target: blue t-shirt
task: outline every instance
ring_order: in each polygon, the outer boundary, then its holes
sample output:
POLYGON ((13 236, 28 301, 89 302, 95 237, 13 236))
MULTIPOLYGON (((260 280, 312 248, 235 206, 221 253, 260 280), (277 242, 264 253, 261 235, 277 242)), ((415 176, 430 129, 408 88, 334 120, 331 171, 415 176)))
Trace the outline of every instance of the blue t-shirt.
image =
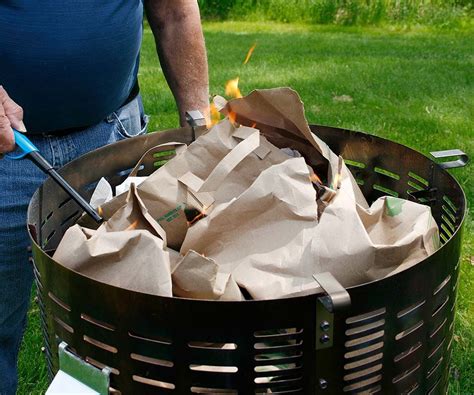
POLYGON ((36 133, 93 125, 121 106, 129 95, 137 77, 142 32, 143 10, 142 0, 0 0, 0 83, 17 103, 23 107, 25 115, 25 123, 29 132, 36 133))

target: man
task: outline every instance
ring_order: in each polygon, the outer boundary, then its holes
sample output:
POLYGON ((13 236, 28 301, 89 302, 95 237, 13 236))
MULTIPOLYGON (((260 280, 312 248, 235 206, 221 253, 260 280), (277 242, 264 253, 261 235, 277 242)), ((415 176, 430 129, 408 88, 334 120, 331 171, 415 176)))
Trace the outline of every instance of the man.
MULTIPOLYGON (((114 141, 135 136, 145 132, 146 122, 137 85, 138 63, 142 32, 143 7, 142 0, 62 0, 1 0, 0 5, 0 118, 0 156, 14 149, 13 128, 25 131, 44 156, 57 168, 80 155, 114 141)), ((43 182, 45 176, 28 161, 14 161, 3 159, 0 163, 0 395, 15 394, 17 384, 16 371, 17 356, 25 325, 32 281, 32 268, 28 261, 28 237, 26 231, 26 211, 28 202, 36 188, 43 182)), ((148 20, 154 34, 157 50, 164 74, 176 100, 182 125, 188 109, 206 109, 208 102, 208 87, 207 64, 197 0, 143 0, 148 20)))

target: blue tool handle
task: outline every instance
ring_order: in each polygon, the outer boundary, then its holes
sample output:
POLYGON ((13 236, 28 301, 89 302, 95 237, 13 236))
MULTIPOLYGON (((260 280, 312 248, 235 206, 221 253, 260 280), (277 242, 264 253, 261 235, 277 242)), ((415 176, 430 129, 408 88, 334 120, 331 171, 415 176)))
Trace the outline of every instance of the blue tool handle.
POLYGON ((33 152, 39 152, 38 148, 22 133, 13 128, 14 138, 15 136, 15 142, 18 148, 16 151, 21 153, 14 154, 16 153, 9 153, 4 156, 7 158, 13 160, 23 159, 24 157, 33 152))

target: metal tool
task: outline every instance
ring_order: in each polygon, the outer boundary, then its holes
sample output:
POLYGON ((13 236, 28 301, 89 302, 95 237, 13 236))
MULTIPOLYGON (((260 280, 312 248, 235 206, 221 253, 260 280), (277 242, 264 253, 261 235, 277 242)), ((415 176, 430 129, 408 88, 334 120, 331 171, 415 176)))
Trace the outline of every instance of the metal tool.
POLYGON ((7 158, 13 160, 19 160, 27 157, 29 159, 39 168, 56 182, 80 207, 98 223, 102 223, 103 219, 91 205, 56 171, 53 167, 39 152, 38 148, 23 134, 17 130, 13 129, 16 144, 20 153, 9 153, 4 156, 7 158))

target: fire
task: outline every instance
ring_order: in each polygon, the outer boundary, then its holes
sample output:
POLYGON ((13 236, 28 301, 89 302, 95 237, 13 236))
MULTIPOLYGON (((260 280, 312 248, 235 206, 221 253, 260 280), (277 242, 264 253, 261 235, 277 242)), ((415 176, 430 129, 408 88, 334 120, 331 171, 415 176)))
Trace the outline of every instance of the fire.
MULTIPOLYGON (((240 78, 238 75, 237 77, 228 81, 225 86, 225 95, 230 98, 242 98, 243 96, 239 88, 239 82, 240 78)), ((206 120, 206 125, 208 129, 217 124, 221 120, 221 116, 214 103, 211 103, 205 114, 206 120)), ((249 62, 253 54, 257 44, 255 42, 249 50, 243 63, 244 66, 249 62)), ((228 116, 231 123, 236 124, 236 114, 231 112, 228 116)), ((251 127, 255 127, 255 125, 251 127)))
POLYGON ((239 88, 239 77, 236 78, 228 81, 225 88, 225 94, 230 97, 235 98, 241 98, 243 97, 239 88))
POLYGON ((217 124, 221 119, 221 115, 216 106, 214 103, 211 103, 207 112, 205 115, 206 119, 206 125, 208 129, 217 124))
POLYGON ((101 206, 98 206, 97 209, 97 211, 100 217, 101 216, 102 218, 103 214, 103 210, 101 206))
POLYGON ((231 123, 235 126, 237 122, 236 121, 237 115, 234 111, 230 111, 228 115, 228 118, 231 123))
POLYGON ((126 231, 135 230, 137 228, 139 221, 138 219, 131 224, 125 229, 126 231))
POLYGON ((317 174, 313 172, 310 176, 310 178, 309 176, 311 182, 316 183, 322 184, 322 180, 316 175, 317 174))
POLYGON ((252 47, 249 50, 245 59, 243 63, 244 65, 248 63, 250 60, 252 56, 257 44, 255 42, 252 47))

